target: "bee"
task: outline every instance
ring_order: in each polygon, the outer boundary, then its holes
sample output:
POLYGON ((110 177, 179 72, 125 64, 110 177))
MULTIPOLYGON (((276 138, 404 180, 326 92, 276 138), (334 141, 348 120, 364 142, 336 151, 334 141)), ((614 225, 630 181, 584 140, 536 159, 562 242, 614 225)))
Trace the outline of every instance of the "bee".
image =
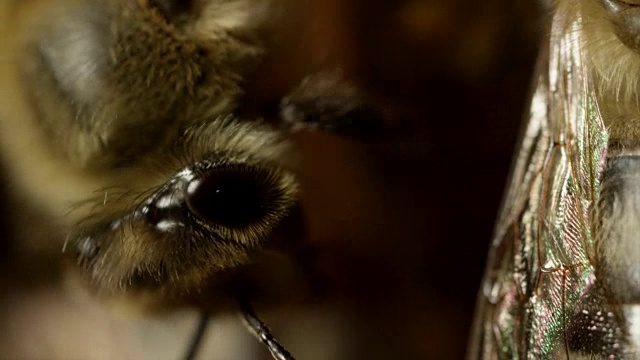
MULTIPOLYGON (((248 265, 268 249, 281 249, 301 239, 300 184, 295 173, 296 153, 283 130, 271 127, 261 115, 242 110, 246 81, 266 57, 268 47, 278 35, 277 25, 292 6, 285 1, 221 0, 176 1, 154 0, 55 0, 3 3, 3 31, 11 41, 3 42, 1 72, 3 93, 0 117, 0 145, 11 188, 47 215, 66 238, 62 244, 53 234, 45 240, 60 246, 72 261, 72 268, 91 294, 104 298, 129 297, 151 308, 179 304, 213 288, 226 288, 235 271, 248 265)), ((352 134, 350 125, 370 116, 362 97, 334 76, 312 77, 282 102, 281 118, 286 129, 303 127, 352 134)), ((242 303, 246 321, 276 356, 288 357, 246 303, 242 303)))
MULTIPOLYGON (((16 88, 22 90, 26 116, 16 119, 9 115, 4 117, 3 137, 24 139, 30 132, 38 140, 15 147, 6 139, 9 174, 26 193, 78 231, 70 235, 66 250, 76 249, 85 274, 97 293, 107 294, 134 287, 158 287, 157 292, 170 292, 198 285, 212 273, 242 264, 295 206, 298 187, 292 173, 284 168, 288 145, 283 137, 255 119, 241 119, 231 115, 241 95, 243 78, 258 64, 263 51, 254 22, 257 3, 230 2, 65 1, 51 2, 25 12, 28 19, 18 20, 20 38, 12 52, 17 55, 16 88), (66 215, 65 205, 89 202, 66 215), (47 156, 48 166, 34 165, 47 156)), ((19 5, 18 12, 30 5, 19 5)))
POLYGON ((640 290, 639 264, 640 258, 640 135, 639 131, 640 95, 640 3, 632 0, 560 0, 555 2, 549 33, 544 41, 536 70, 529 110, 500 214, 498 218, 476 310, 476 317, 468 355, 468 359, 530 359, 637 358, 640 354, 640 290))

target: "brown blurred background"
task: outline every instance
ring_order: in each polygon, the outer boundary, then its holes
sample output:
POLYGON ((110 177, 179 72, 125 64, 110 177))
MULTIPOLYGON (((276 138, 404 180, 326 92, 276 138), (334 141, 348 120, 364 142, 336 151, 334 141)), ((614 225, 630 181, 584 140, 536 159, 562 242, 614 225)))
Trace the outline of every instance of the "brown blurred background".
POLYGON ((535 1, 465 1, 461 0, 351 1, 313 1, 314 9, 302 41, 286 66, 271 68, 270 74, 284 83, 284 89, 295 84, 299 76, 316 68, 340 66, 346 74, 392 110, 391 125, 388 136, 377 144, 359 145, 311 134, 298 138, 306 167, 306 204, 312 242, 327 253, 315 260, 330 294, 337 295, 341 317, 352 316, 349 326, 354 352, 342 358, 463 358, 475 300, 484 268, 486 253, 508 172, 525 105, 539 38, 544 32, 545 15, 535 1))
MULTIPOLYGON (((312 270, 318 300, 269 309, 264 316, 284 344, 301 359, 463 358, 477 290, 481 279, 487 249, 509 167, 525 103, 539 36, 542 32, 543 16, 534 1, 402 0, 377 1, 311 0, 309 16, 294 20, 306 30, 290 32, 286 47, 275 52, 251 85, 255 96, 269 98, 293 88, 304 75, 322 69, 339 67, 391 112, 388 135, 376 142, 364 144, 320 134, 296 134, 303 160, 304 201, 313 253, 306 261, 312 270)), ((12 259, 10 235, 15 228, 5 223, 2 246, 6 263, 12 259)), ((5 297, 10 304, 34 295, 11 286, 5 297)), ((44 263, 45 272, 56 260, 33 257, 29 263, 44 263)), ((141 342, 151 344, 162 341, 140 330, 133 335, 151 339, 141 342)), ((207 354, 220 354, 213 340, 205 345, 207 354)), ((146 351, 128 352, 131 359, 146 351)), ((100 358, 119 358, 115 352, 100 358)), ((6 194, 1 193, 0 201, 6 203, 6 194)), ((52 316, 59 322, 67 318, 52 316)), ((247 358, 242 355, 222 358, 247 358)))

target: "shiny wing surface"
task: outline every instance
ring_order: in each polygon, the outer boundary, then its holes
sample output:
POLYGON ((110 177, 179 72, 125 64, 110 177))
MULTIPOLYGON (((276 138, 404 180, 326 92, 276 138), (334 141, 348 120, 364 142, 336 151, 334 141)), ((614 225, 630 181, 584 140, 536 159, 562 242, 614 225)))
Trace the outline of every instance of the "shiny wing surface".
POLYGON ((580 18, 568 24, 560 15, 556 15, 552 23, 552 29, 539 59, 527 121, 491 246, 488 266, 480 293, 474 332, 469 355, 469 359, 538 359, 571 357, 574 353, 591 354, 598 358, 621 355, 619 314, 603 305, 605 294, 594 274, 595 251, 593 209, 596 203, 606 160, 607 132, 598 109, 595 90, 588 76, 581 47, 580 18))

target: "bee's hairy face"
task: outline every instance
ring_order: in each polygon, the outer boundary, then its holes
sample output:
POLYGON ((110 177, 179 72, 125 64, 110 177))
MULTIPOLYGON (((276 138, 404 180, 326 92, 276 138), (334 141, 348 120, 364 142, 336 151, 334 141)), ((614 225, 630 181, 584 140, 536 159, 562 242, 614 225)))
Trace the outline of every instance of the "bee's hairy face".
POLYGON ((151 181, 139 180, 134 184, 104 190, 94 203, 89 217, 80 223, 77 230, 68 240, 66 251, 76 258, 89 285, 96 292, 104 294, 133 290, 178 294, 209 285, 220 273, 248 263, 253 254, 264 247, 275 235, 285 233, 286 218, 297 209, 298 187, 295 175, 278 165, 278 157, 284 155, 287 147, 277 134, 263 126, 253 123, 242 124, 230 117, 216 120, 187 130, 170 153, 163 157, 161 163, 154 157, 149 164, 132 170, 134 179, 156 179, 151 181))
POLYGON ((116 166, 133 162, 141 155, 171 143, 178 132, 192 121, 202 116, 232 111, 241 95, 244 76, 250 74, 264 54, 261 38, 256 30, 260 25, 260 9, 268 7, 269 1, 260 3, 250 0, 228 2, 216 0, 202 1, 92 0, 73 1, 55 0, 35 11, 29 11, 20 22, 24 28, 20 51, 23 55, 19 62, 23 83, 27 86, 28 100, 37 114, 36 118, 56 150, 78 166, 96 168, 116 166), (132 138, 143 132, 145 137, 132 138))
POLYGON ((251 255, 262 246, 285 216, 289 215, 295 200, 295 188, 292 176, 284 172, 249 163, 215 163, 205 160, 184 169, 129 212, 115 218, 86 227, 74 237, 75 254, 92 287, 101 292, 125 290, 131 288, 146 290, 155 290, 159 288, 173 292, 205 285, 215 273, 234 268, 247 263, 251 255))
MULTIPOLYGON (((71 228, 64 252, 75 258, 87 283, 96 293, 109 294, 130 290, 170 293, 185 293, 213 282, 217 275, 249 262, 252 256, 282 235, 288 218, 298 207, 298 183, 290 168, 291 148, 282 134, 261 122, 257 117, 241 118, 233 116, 243 92, 243 81, 257 67, 265 51, 260 29, 274 1, 236 0, 153 1, 145 0, 54 0, 16 3, 15 18, 11 26, 15 47, 11 49, 19 92, 24 98, 21 116, 0 116, 3 140, 14 182, 46 209, 71 228), (61 214, 80 201, 68 217, 61 214), (18 144, 35 134, 31 144, 18 144), (28 151, 16 150, 16 143, 28 151)), ((13 110, 20 105, 8 104, 13 110)))

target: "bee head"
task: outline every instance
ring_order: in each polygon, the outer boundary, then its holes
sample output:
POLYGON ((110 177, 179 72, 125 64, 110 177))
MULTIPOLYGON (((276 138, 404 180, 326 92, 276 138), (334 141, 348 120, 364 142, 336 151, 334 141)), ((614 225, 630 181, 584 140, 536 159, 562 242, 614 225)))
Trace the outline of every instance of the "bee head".
MULTIPOLYGON (((287 220, 298 208, 298 183, 293 173, 273 161, 285 148, 274 133, 254 124, 243 124, 234 119, 211 122, 183 137, 177 151, 167 157, 176 159, 176 165, 165 157, 163 166, 154 160, 157 168, 175 169, 170 175, 160 176, 157 186, 147 185, 145 189, 120 191, 111 201, 108 195, 96 207, 96 215, 80 225, 71 238, 66 250, 75 257, 83 275, 92 289, 104 294, 132 291, 156 292, 175 294, 190 292, 209 285, 216 280, 216 275, 229 272, 242 265, 249 263, 253 255, 273 241, 281 240, 291 225, 287 220), (185 146, 193 151, 190 156, 184 156, 185 146), (194 148, 203 148, 203 153, 193 152, 194 148), (177 164, 188 164, 180 169, 177 164)), ((138 180, 153 176, 154 170, 147 166, 146 171, 136 170, 138 180)))

